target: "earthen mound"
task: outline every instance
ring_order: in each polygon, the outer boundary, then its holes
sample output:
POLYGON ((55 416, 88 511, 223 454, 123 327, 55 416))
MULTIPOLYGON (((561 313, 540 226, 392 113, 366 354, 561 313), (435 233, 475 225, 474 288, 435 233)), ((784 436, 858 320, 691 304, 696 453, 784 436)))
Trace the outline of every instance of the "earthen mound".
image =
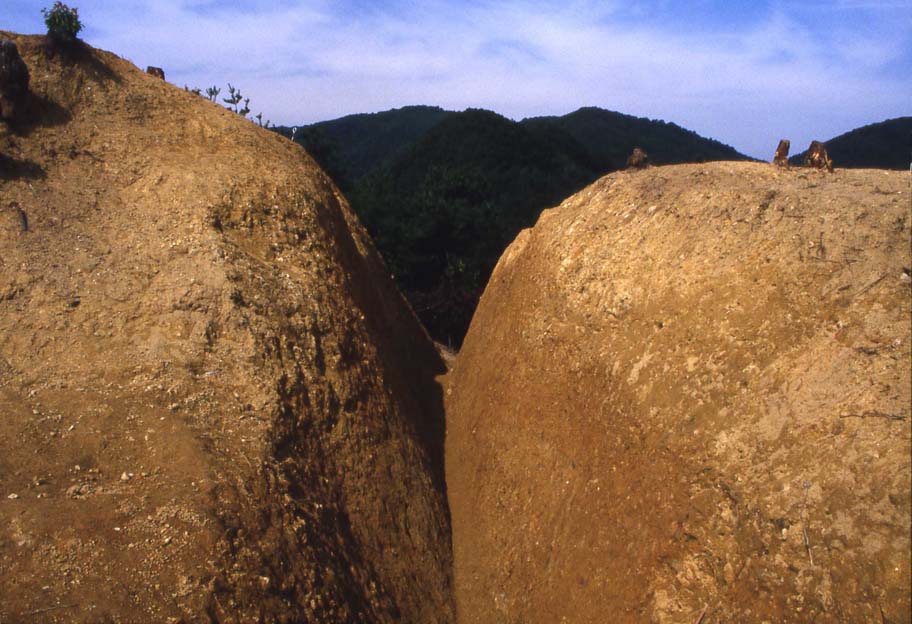
POLYGON ((433 346, 394 286, 367 236, 332 183, 300 147, 204 99, 171 86, 111 54, 81 46, 55 51, 40 38, 0 34, 14 39, 33 77, 25 118, 13 125, 0 125, 0 597, 0 621, 243 622, 451 621, 449 523, 442 474, 442 396, 433 376, 443 368, 433 346))
POLYGON ((716 163, 611 174, 542 216, 534 228, 522 232, 501 259, 484 294, 447 387, 447 475, 453 521, 457 607, 463 622, 902 622, 910 619, 910 193, 908 174, 872 170, 786 171, 766 164, 716 163))

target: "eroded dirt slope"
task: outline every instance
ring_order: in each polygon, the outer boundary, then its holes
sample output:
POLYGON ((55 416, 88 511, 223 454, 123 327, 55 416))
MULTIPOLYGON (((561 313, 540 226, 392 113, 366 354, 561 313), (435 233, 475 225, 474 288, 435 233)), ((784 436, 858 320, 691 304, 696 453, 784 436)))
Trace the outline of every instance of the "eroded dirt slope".
POLYGON ((523 232, 504 254, 481 301, 447 389, 447 476, 453 519, 457 610, 463 622, 907 622, 910 618, 910 252, 910 179, 908 173, 839 169, 834 175, 799 169, 785 172, 766 164, 714 163, 611 174, 542 216, 535 228, 523 232))
POLYGON ((33 93, 26 119, 14 126, 0 125, 0 543, 0 620, 40 622, 451 621, 449 521, 442 478, 442 396, 433 378, 443 364, 385 271, 368 238, 333 185, 299 147, 204 99, 177 89, 109 53, 83 48, 64 52, 47 49, 43 38, 0 34, 15 39, 31 72, 33 93))

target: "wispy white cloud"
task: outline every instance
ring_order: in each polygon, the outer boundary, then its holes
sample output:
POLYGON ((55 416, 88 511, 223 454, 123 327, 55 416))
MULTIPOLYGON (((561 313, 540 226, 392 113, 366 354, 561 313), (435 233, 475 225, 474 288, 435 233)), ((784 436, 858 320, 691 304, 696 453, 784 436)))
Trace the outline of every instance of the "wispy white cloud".
MULTIPOLYGON (((760 157, 767 157, 780 137, 790 137, 795 145, 827 138, 861 124, 912 112, 912 46, 907 35, 912 29, 912 2, 753 2, 741 11, 720 0, 625 2, 582 0, 558 3, 535 0, 450 0, 369 2, 365 0, 250 1, 241 5, 220 0, 123 0, 117 4, 91 0, 80 3, 90 43, 115 51, 139 64, 163 65, 170 81, 203 87, 232 81, 252 97, 254 108, 279 123, 298 123, 422 102, 458 109, 470 106, 490 108, 514 118, 542 114, 561 114, 587 104, 674 121, 760 157)), ((11 0, 17 16, 24 0, 11 0)))

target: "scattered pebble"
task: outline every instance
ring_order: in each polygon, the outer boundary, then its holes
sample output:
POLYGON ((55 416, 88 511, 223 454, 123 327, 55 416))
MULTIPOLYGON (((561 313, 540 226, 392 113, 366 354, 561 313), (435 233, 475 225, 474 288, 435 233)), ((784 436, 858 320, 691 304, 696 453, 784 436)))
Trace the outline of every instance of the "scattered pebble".
POLYGON ((7 498, 11 500, 15 500, 19 498, 18 494, 14 493, 10 493, 7 498))
POLYGON ((92 493, 93 488, 91 484, 76 484, 69 487, 65 492, 68 497, 73 498, 79 498, 86 495, 92 493))

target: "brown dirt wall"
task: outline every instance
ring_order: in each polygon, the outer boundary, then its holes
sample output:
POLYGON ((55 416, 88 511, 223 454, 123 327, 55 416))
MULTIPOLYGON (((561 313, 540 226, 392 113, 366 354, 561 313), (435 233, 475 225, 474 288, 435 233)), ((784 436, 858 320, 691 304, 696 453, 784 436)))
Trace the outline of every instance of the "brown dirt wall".
POLYGON ((866 170, 823 172, 750 163, 711 163, 612 173, 541 216, 535 227, 521 233, 499 261, 447 384, 447 473, 453 524, 457 610, 462 622, 908 622, 910 613, 910 350, 912 335, 910 176, 906 173, 866 170))
POLYGON ((16 124, 0 125, 0 563, 0 621, 68 622, 451 621, 449 516, 444 490, 442 393, 434 378, 444 367, 426 334, 396 289, 372 244, 337 190, 301 148, 219 106, 140 71, 117 56, 80 45, 66 50, 49 46, 44 38, 0 33, 15 40, 31 72, 32 95, 26 115, 16 124))

